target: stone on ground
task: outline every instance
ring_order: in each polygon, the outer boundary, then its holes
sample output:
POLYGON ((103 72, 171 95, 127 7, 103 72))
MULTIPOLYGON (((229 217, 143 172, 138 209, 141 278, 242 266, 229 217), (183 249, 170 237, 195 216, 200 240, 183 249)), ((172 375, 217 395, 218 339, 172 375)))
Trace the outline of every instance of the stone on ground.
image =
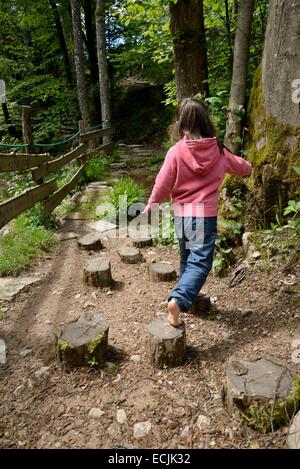
POLYGON ((88 215, 84 213, 80 212, 71 212, 67 214, 64 217, 65 220, 86 220, 88 219, 88 215))
POLYGON ((79 237, 80 236, 76 233, 72 232, 57 232, 55 235, 56 240, 59 241, 63 241, 75 239, 79 237))
POLYGON ((277 428, 288 423, 289 419, 300 406, 300 378, 293 378, 289 369, 264 358, 252 361, 243 360, 235 357, 230 357, 227 369, 226 400, 229 412, 232 413, 235 406, 242 411, 242 415, 248 425, 264 433, 277 428))
POLYGON ((56 355, 66 372, 74 368, 90 366, 99 367, 106 364, 108 347, 108 335, 109 325, 106 319, 101 314, 92 314, 92 315, 80 318, 76 321, 68 323, 62 330, 59 335, 55 337, 56 347, 56 355))
POLYGON ((103 246, 101 240, 101 235, 100 235, 96 233, 90 233, 78 240, 78 243, 79 247, 85 250, 90 251, 90 250, 94 251, 98 251, 103 249, 103 246))
POLYGON ((161 318, 155 319, 147 326, 148 336, 148 351, 152 365, 156 368, 169 368, 183 365, 186 357, 186 340, 185 325, 183 321, 179 327, 173 327, 168 320, 166 316, 161 318))
POLYGON ((141 262, 142 258, 142 256, 140 250, 136 248, 132 247, 123 246, 118 249, 118 253, 121 259, 124 263, 131 264, 135 264, 141 262))
POLYGON ((24 358, 29 355, 32 354, 32 349, 28 348, 23 349, 21 352, 20 350, 20 355, 23 359, 24 358))
POLYGON ((209 296, 205 294, 199 294, 196 299, 191 308, 191 314, 198 315, 205 314, 209 313, 209 312, 211 308, 211 300, 209 296))
POLYGON ((298 411, 298 412, 293 419, 288 435, 287 440, 286 442, 289 449, 300 449, 300 411, 298 411))
POLYGON ((108 221, 104 220, 98 220, 100 221, 93 222, 88 224, 87 226, 92 229, 100 233, 104 233, 110 231, 115 230, 117 229, 117 225, 108 221))
POLYGON ((127 167, 126 163, 111 163, 110 165, 109 163, 109 168, 113 170, 125 169, 127 167))
POLYGON ((15 296, 26 287, 40 281, 40 277, 18 277, 16 278, 0 278, 0 300, 8 301, 12 301, 15 296))
POLYGON ((112 286, 113 282, 112 278, 111 271, 110 259, 106 257, 98 257, 90 260, 84 270, 84 282, 89 285, 96 287, 108 287, 112 286))
POLYGON ((147 422, 136 423, 134 426, 134 438, 139 439, 143 438, 149 434, 151 430, 151 422, 149 421, 145 421, 147 422))
POLYGON ((0 339, 0 365, 2 365, 6 364, 6 345, 3 339, 0 339))
POLYGON ((203 431, 208 430, 211 424, 211 422, 209 418, 207 416, 203 415, 199 415, 196 424, 200 431, 203 431))
POLYGON ((98 408, 91 408, 88 415, 90 417, 88 418, 97 419, 101 419, 105 412, 98 408))
POLYGON ((149 276, 151 281, 158 282, 163 281, 161 282, 171 281, 175 279, 176 277, 176 272, 174 267, 171 263, 165 262, 157 262, 159 263, 154 263, 149 266, 149 276))
POLYGON ((121 425, 125 424, 127 420, 126 412, 122 409, 118 409, 117 411, 116 418, 117 422, 121 425))

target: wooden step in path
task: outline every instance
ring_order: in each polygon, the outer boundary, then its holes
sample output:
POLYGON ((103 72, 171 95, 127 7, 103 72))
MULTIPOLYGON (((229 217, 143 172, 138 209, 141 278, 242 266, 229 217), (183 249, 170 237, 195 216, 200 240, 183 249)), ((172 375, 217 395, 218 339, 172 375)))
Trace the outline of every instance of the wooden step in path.
POLYGON ((193 304, 191 308, 190 313, 194 315, 203 315, 208 314, 211 309, 212 306, 210 297, 209 295, 200 293, 197 297, 193 304))
POLYGON ((80 239, 78 240, 78 244, 81 249, 89 251, 98 251, 103 249, 103 246, 101 240, 101 235, 98 233, 92 233, 86 235, 80 239))
POLYGON ((113 282, 111 272, 111 268, 110 259, 106 257, 98 257, 89 261, 87 265, 84 270, 84 283, 96 287, 108 287, 112 286, 113 282))
POLYGON ((65 371, 70 371, 75 368, 88 366, 99 367, 103 366, 107 359, 109 323, 101 314, 94 314, 90 316, 80 317, 77 321, 68 323, 55 338, 55 346, 56 356, 65 371))
POLYGON ((180 366, 184 364, 186 357, 186 335, 184 322, 181 323, 179 327, 173 327, 168 320, 166 316, 162 318, 155 319, 147 326, 148 336, 148 350, 151 363, 156 368, 166 368, 180 366))
POLYGON ((156 263, 150 264, 149 269, 149 276, 151 281, 156 282, 164 282, 171 281, 175 279, 176 279, 176 272, 174 267, 171 263, 165 262, 160 262, 156 263))
POLYGON ((141 252, 139 249, 133 247, 123 246, 125 247, 120 247, 117 251, 121 259, 124 263, 131 264, 135 264, 139 263, 143 260, 141 252))

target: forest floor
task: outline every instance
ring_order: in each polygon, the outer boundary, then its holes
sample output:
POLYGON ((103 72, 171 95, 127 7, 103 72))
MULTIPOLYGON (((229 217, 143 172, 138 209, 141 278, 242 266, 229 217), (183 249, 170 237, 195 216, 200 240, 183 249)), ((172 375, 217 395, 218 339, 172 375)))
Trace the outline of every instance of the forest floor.
MULTIPOLYGON (((4 448, 256 448, 279 448, 285 446, 287 427, 266 435, 262 435, 244 425, 237 415, 230 416, 222 403, 222 392, 229 357, 234 355, 240 358, 264 357, 286 366, 295 374, 300 374, 300 365, 293 363, 291 343, 299 331, 299 285, 289 285, 289 276, 296 278, 299 271, 295 265, 288 267, 274 263, 269 272, 261 272, 255 263, 250 265, 242 281, 233 287, 228 286, 233 272, 222 278, 211 275, 204 287, 213 300, 213 310, 206 316, 183 315, 187 330, 187 361, 183 367, 158 371, 149 364, 146 345, 146 326, 153 318, 166 314, 166 296, 176 282, 155 284, 148 280, 147 265, 155 260, 170 261, 178 268, 178 252, 173 246, 155 246, 143 249, 145 262, 138 265, 122 264, 116 251, 118 247, 131 244, 129 239, 107 239, 103 241, 105 255, 110 256, 113 276, 117 286, 111 289, 97 289, 83 285, 83 267, 91 254, 79 250, 76 239, 60 242, 50 254, 41 258, 28 270, 27 274, 40 276, 41 280, 26 291, 21 292, 13 302, 7 304, 7 310, 0 320, 1 335, 7 346, 7 363, 0 368, 1 417, 0 432, 0 446, 4 448), (101 312, 109 321, 109 360, 113 365, 100 371, 92 368, 78 369, 68 374, 62 371, 55 359, 53 345, 54 335, 68 322, 77 318, 85 312, 101 312), (151 431, 142 439, 134 439, 133 428, 135 423, 151 421, 151 431), (211 421, 204 431, 197 427, 199 415, 206 415, 211 421), (127 417, 126 423, 118 424, 116 417, 118 409, 123 409, 127 417), (93 407, 103 412, 94 419, 89 413, 93 407)), ((88 230, 85 220, 67 220, 62 230, 85 234, 88 230)))

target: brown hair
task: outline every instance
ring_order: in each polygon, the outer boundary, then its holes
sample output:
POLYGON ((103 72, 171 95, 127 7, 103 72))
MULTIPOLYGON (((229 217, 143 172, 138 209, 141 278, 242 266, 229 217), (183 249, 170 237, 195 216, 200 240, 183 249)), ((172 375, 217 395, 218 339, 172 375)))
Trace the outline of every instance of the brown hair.
MULTIPOLYGON (((181 101, 177 107, 176 120, 172 130, 172 139, 175 141, 185 136, 190 140, 195 140, 203 138, 211 138, 216 137, 216 131, 205 106, 199 99, 193 98, 186 98, 181 101)), ((223 145, 217 140, 220 150, 223 154, 223 145)))

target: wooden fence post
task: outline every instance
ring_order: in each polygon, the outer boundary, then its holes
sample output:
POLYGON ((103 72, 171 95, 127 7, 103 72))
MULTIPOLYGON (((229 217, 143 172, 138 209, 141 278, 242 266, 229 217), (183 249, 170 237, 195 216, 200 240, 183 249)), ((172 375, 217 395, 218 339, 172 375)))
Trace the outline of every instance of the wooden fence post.
POLYGON ((33 143, 32 133, 31 120, 31 106, 27 106, 23 105, 22 108, 22 131, 24 143, 28 144, 27 148, 27 152, 30 153, 34 153, 35 149, 33 143))

